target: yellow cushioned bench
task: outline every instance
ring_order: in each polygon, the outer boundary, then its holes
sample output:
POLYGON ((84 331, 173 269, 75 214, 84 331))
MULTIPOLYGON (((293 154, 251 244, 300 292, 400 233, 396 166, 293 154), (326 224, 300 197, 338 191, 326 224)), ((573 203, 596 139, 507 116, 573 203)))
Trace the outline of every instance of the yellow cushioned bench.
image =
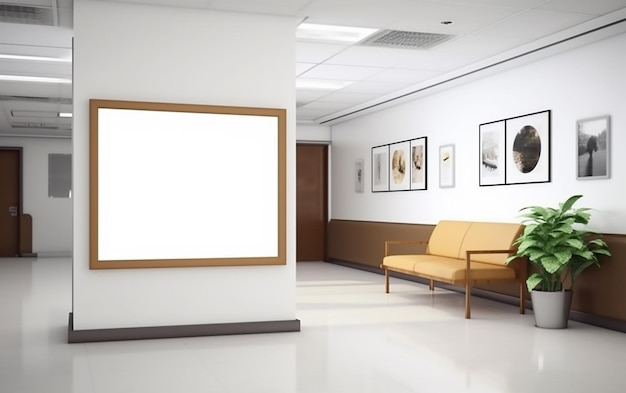
POLYGON ((457 285, 465 285, 465 298, 466 302, 465 317, 469 319, 471 315, 471 288, 473 284, 504 280, 519 282, 520 313, 525 314, 524 299, 524 288, 527 272, 525 261, 518 261, 509 265, 505 265, 506 258, 514 252, 513 243, 523 231, 522 224, 485 222, 455 221, 442 220, 436 225, 428 241, 392 240, 385 242, 385 255, 381 266, 385 274, 385 291, 389 294, 389 271, 393 271, 425 278, 430 280, 430 290, 434 290, 434 281, 457 285), (427 246, 425 254, 393 255, 393 247, 397 245, 405 246, 410 244, 427 246))

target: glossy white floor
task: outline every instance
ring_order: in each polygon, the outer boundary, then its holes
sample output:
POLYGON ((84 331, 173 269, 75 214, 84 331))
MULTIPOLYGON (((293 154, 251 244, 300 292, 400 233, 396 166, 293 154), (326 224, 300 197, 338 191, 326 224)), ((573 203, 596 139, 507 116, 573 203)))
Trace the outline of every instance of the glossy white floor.
POLYGON ((515 393, 554 392, 625 392, 626 334, 572 322, 567 330, 547 330, 534 328, 532 314, 519 315, 515 307, 474 297, 472 321, 463 319, 463 295, 438 289, 433 297, 426 286, 392 278, 392 294, 384 294, 382 275, 324 263, 298 263, 297 268, 297 317, 302 322, 302 332, 291 333, 77 344, 66 344, 67 317, 71 307, 71 268, 69 259, 0 259, 0 393, 97 393, 224 392, 285 393, 446 392, 515 393))

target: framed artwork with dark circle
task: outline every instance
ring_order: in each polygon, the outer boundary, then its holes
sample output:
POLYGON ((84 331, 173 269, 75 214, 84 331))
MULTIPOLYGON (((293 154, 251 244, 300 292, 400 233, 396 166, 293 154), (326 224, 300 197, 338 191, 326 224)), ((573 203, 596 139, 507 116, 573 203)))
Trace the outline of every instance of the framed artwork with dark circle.
POLYGON ((551 149, 551 110, 505 119, 506 136, 505 175, 505 184, 518 184, 550 182, 551 171, 550 167, 551 161, 550 153, 551 149))
POLYGON ((577 179, 581 180, 592 179, 604 179, 609 178, 610 172, 610 115, 601 116, 584 119, 577 121, 577 179))

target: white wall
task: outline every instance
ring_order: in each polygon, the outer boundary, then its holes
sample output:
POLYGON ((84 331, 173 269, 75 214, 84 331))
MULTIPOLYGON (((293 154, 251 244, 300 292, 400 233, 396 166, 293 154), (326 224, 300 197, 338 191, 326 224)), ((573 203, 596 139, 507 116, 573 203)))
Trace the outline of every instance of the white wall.
POLYGON ((574 194, 585 195, 577 205, 598 209, 592 214, 592 228, 608 233, 626 233, 626 210, 622 194, 626 186, 626 156, 619 153, 626 142, 626 72, 626 34, 621 34, 434 94, 391 108, 332 126, 333 163, 332 168, 332 218, 433 224, 443 218, 456 219, 518 221, 518 209, 528 205, 554 205, 574 194), (545 110, 552 110, 551 158, 552 178, 551 183, 479 187, 479 124, 545 110), (371 193, 371 147, 415 138, 428 136, 428 191, 371 193), (576 120, 607 114, 611 116, 612 129, 611 140, 612 151, 610 180, 576 180, 576 120), (456 188, 439 189, 437 159, 439 146, 453 143, 456 148, 456 188), (366 193, 358 194, 353 191, 353 175, 354 161, 360 158, 366 159, 366 193))
POLYGON ((74 180, 75 184, 73 313, 75 330, 130 327, 282 320, 295 320, 295 104, 294 71, 295 43, 293 39, 294 20, 280 17, 212 12, 202 10, 93 1, 75 2, 74 27, 75 41, 74 60, 74 180), (109 270, 89 270, 88 181, 88 102, 91 98, 258 107, 287 108, 287 128, 287 266, 182 268, 109 270))
POLYGON ((32 138, 0 137, 0 146, 22 147, 23 213, 32 215, 33 223, 33 247, 32 251, 40 256, 51 256, 70 255, 72 248, 72 200, 68 198, 48 198, 48 154, 70 154, 72 145, 70 139, 32 138))
POLYGON ((298 142, 331 142, 331 129, 329 126, 321 125, 297 124, 296 138, 298 142))

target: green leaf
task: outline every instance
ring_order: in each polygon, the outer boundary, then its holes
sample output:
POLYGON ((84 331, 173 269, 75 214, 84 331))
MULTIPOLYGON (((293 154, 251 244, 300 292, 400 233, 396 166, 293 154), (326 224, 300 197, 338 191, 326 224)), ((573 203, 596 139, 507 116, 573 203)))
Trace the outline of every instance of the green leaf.
POLYGON ((571 247, 572 247, 579 250, 584 248, 584 243, 582 240, 573 238, 569 238, 571 239, 565 239, 565 243, 571 247))
POLYGON ((547 256, 546 256, 540 260, 542 266, 548 273, 553 274, 559 271, 562 267, 562 265, 555 256, 549 255, 547 256))
POLYGON ((570 210, 575 203, 583 196, 581 195, 574 195, 569 198, 563 203, 559 203, 560 209, 562 211, 566 211, 570 210))
POLYGON ((526 281, 528 290, 531 291, 537 287, 538 285, 542 283, 543 279, 538 273, 533 273, 532 275, 528 277, 526 281))

